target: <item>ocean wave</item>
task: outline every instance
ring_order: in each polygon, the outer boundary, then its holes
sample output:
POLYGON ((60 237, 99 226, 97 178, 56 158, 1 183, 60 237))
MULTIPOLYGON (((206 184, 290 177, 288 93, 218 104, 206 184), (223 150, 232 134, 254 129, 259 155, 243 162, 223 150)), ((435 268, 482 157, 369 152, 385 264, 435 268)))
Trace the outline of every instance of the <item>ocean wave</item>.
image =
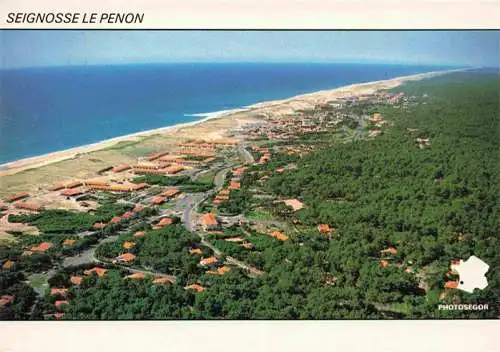
POLYGON ((212 112, 198 113, 184 114, 184 116, 189 117, 193 117, 212 118, 221 117, 230 114, 238 112, 246 111, 248 109, 244 108, 237 108, 233 109, 221 110, 212 112))

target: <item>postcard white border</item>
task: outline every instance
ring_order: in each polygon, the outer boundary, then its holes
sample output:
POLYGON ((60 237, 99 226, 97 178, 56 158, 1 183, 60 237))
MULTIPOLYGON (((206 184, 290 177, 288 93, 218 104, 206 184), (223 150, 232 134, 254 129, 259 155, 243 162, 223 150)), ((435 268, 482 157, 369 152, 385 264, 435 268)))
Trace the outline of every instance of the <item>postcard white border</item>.
POLYGON ((498 28, 500 6, 497 0, 415 0, 411 1, 389 0, 360 0, 356 1, 340 0, 186 0, 179 1, 165 0, 77 0, 70 1, 63 0, 1 0, 0 5, 0 27, 7 28, 82 28, 81 24, 6 24, 7 14, 11 12, 118 12, 122 13, 133 12, 144 13, 145 18, 142 24, 127 25, 113 24, 100 24, 86 25, 85 28, 106 29, 132 28, 141 29, 303 29, 452 29, 460 28, 471 29, 498 28))

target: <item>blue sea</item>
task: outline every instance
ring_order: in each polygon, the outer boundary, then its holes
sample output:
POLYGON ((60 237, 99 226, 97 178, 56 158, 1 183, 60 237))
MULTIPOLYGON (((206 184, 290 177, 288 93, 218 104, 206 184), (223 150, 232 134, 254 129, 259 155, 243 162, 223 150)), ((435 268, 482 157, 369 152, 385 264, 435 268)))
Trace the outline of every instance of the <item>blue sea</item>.
POLYGON ((11 161, 91 143, 126 134, 193 121, 201 118, 195 114, 238 108, 258 102, 285 98, 300 94, 352 84, 450 68, 435 66, 414 66, 371 64, 240 63, 178 64, 133 65, 113 66, 78 66, 0 70, 0 164, 11 161))

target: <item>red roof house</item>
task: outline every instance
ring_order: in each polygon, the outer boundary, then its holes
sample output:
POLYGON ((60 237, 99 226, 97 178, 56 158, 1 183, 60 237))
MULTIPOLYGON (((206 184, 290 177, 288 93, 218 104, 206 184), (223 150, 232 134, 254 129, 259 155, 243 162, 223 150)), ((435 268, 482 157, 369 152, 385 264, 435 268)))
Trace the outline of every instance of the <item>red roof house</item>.
POLYGON ((123 244, 123 248, 128 249, 130 249, 134 247, 135 246, 135 242, 129 241, 125 241, 123 244))
POLYGON ((458 287, 458 281, 447 281, 444 286, 444 288, 447 288, 454 289, 458 287))
POLYGON ((199 293, 204 291, 205 289, 205 288, 198 284, 193 284, 186 286, 185 289, 192 289, 198 292, 199 293))
POLYGON ((218 261, 216 257, 212 256, 210 257, 204 258, 200 260, 200 265, 205 266, 214 264, 218 261))
POLYGON ((50 290, 51 295, 56 296, 66 296, 68 291, 68 289, 66 288, 51 288, 51 292, 50 290))
POLYGON ((82 281, 82 277, 78 276, 73 276, 70 278, 70 282, 73 284, 78 286, 81 285, 82 281))
POLYGON ((199 221, 202 226, 205 230, 208 230, 216 228, 218 224, 218 222, 216 218, 213 214, 209 213, 205 213, 207 214, 202 215, 199 221))
POLYGON ((143 279, 145 278, 145 274, 141 272, 136 272, 138 273, 134 273, 130 275, 126 276, 126 278, 131 279, 143 279))
POLYGON ((63 305, 67 305, 68 303, 68 301, 66 300, 58 300, 56 301, 55 302, 55 306, 58 308, 63 305))
POLYGON ((84 271, 84 274, 88 276, 93 275, 91 274, 95 272, 99 277, 100 277, 104 276, 107 271, 108 270, 103 268, 97 267, 93 267, 95 268, 89 269, 84 271))
POLYGON ((120 261, 127 262, 133 261, 136 257, 134 254, 130 253, 125 253, 121 255, 116 258, 120 261))
POLYGON ((48 242, 43 242, 37 246, 31 247, 30 251, 43 252, 44 252, 53 247, 52 243, 48 242))

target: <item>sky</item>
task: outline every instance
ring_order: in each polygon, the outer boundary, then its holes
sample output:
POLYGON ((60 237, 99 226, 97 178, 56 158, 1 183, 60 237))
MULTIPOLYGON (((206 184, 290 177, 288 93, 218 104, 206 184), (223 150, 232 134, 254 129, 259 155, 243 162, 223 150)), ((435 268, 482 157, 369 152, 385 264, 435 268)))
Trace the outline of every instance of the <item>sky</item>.
POLYGON ((426 64, 435 64, 465 66, 483 66, 498 67, 500 60, 500 31, 142 31, 28 30, 0 30, 1 68, 40 67, 49 66, 189 62, 358 62, 426 64))

